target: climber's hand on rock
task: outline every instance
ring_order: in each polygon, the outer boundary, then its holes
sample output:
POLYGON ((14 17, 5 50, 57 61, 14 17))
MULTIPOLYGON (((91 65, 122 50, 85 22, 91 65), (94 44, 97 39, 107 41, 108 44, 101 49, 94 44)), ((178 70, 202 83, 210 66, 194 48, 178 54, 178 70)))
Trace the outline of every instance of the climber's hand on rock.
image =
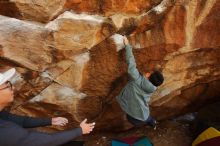
POLYGON ((63 117, 55 117, 53 118, 52 119, 52 125, 57 126, 64 126, 68 123, 68 119, 67 119, 63 117))
POLYGON ((123 41, 125 46, 130 44, 129 43, 129 42, 126 36, 123 36, 123 41))
POLYGON ((85 134, 90 134, 88 133, 92 132, 93 128, 95 127, 95 123, 86 123, 87 121, 87 119, 83 120, 80 124, 81 129, 82 127, 82 133, 85 134))
MULTIPOLYGON (((118 52, 123 49, 124 49, 126 45, 129 45, 129 42, 126 36, 121 36, 120 34, 121 39, 121 43, 123 44, 117 46, 116 51, 118 52)), ((119 38, 119 37, 118 36, 118 38, 119 38)), ((118 40, 119 42, 119 39, 118 40)))

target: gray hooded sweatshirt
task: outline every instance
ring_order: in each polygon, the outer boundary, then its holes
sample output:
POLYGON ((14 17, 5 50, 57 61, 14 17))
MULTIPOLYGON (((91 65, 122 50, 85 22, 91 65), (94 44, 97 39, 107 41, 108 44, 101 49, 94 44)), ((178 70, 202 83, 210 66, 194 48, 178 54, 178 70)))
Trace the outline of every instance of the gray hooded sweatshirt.
POLYGON ((130 116, 138 120, 145 121, 146 121, 149 115, 149 107, 148 103, 153 93, 156 89, 156 86, 155 86, 145 77, 141 74, 139 72, 136 67, 136 64, 134 56, 132 52, 132 48, 129 44, 125 47, 126 53, 126 61, 128 65, 128 73, 130 77, 130 79, 126 85, 122 90, 118 96, 116 98, 120 105, 123 111, 127 113, 130 116))

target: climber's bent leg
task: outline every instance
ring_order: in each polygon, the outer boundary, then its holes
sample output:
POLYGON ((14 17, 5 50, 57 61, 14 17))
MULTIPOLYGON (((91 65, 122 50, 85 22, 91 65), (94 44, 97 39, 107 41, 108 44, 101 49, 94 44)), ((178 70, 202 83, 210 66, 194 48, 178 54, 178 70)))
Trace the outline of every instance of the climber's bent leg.
POLYGON ((153 117, 149 115, 148 119, 146 121, 147 124, 153 127, 155 127, 157 122, 156 121, 153 117))
POLYGON ((155 127, 156 123, 156 120, 151 116, 150 115, 146 121, 142 121, 134 118, 130 116, 127 114, 126 117, 127 115, 127 120, 133 125, 137 127, 141 126, 146 125, 146 124, 151 126, 154 127, 155 127))

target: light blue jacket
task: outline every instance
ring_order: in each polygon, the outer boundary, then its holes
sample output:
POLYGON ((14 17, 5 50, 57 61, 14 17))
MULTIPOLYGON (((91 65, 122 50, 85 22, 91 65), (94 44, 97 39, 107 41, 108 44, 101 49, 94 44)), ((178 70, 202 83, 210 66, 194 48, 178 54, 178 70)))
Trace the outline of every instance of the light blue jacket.
POLYGON ((125 47, 126 51, 126 61, 128 65, 128 73, 131 79, 122 90, 118 96, 116 98, 120 105, 123 111, 127 113, 129 115, 134 118, 142 121, 146 121, 150 113, 149 112, 149 107, 148 103, 153 93, 156 89, 156 86, 155 86, 146 78, 141 74, 139 72, 136 67, 136 64, 134 56, 132 52, 132 48, 129 44, 125 47))

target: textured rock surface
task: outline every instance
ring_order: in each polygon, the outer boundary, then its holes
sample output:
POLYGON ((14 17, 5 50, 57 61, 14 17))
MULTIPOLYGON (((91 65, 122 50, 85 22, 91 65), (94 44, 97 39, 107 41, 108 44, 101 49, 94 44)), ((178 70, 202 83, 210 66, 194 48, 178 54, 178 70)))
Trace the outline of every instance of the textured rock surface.
POLYGON ((33 20, 43 22, 47 22, 55 17, 64 11, 65 0, 33 0, 1 0, 1 2, 0 3, 3 9, 0 12, 2 14, 4 14, 8 16, 13 16, 13 15, 19 18, 27 20, 33 20))
POLYGON ((113 0, 109 1, 90 1, 78 0, 54 1, 50 0, 46 1, 13 0, 9 1, 0 1, 0 13, 6 16, 0 16, 0 61, 1 69, 12 67, 17 67, 17 75, 13 80, 19 92, 16 92, 16 99, 11 108, 12 112, 37 116, 66 116, 71 122, 69 128, 75 125, 86 117, 90 120, 97 122, 97 130, 110 130, 114 128, 118 130, 126 129, 127 123, 120 108, 114 98, 120 91, 126 83, 127 79, 126 66, 124 55, 124 51, 116 52, 118 45, 115 33, 127 34, 131 43, 134 47, 133 51, 137 62, 138 69, 143 72, 158 68, 162 71, 165 77, 165 82, 152 97, 151 104, 152 114, 158 119, 164 119, 187 112, 192 111, 220 95, 218 88, 220 84, 220 37, 220 18, 219 14, 220 6, 220 0, 175 0, 160 0, 156 1, 146 0, 130 1, 132 0, 120 1, 113 0))
POLYGON ((40 25, 34 25, 36 24, 26 22, 11 18, 6 18, 8 17, 1 16, 0 19, 0 31, 1 35, 0 39, 1 43, 1 56, 5 56, 4 57, 32 70, 41 71, 45 70, 51 62, 52 63, 54 62, 53 57, 55 57, 55 55, 53 55, 53 48, 51 48, 52 44, 52 36, 50 35, 50 31, 49 31, 40 25))

